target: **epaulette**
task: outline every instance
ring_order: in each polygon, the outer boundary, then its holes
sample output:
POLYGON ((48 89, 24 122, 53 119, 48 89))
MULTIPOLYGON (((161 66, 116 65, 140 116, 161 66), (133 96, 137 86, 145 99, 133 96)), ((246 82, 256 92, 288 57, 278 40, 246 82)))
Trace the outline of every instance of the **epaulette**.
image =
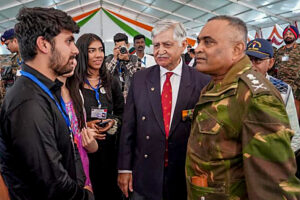
POLYGON ((270 82, 266 79, 263 76, 263 75, 258 72, 257 72, 252 69, 250 69, 243 73, 240 77, 246 84, 249 88, 254 96, 255 96, 262 93, 271 93, 270 84, 270 82))

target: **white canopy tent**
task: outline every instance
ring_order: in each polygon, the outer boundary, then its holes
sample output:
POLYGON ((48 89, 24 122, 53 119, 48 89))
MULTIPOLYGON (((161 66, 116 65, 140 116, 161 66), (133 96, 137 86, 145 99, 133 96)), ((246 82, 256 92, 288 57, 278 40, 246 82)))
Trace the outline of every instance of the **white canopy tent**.
MULTIPOLYGON (((189 38, 195 38, 202 28, 208 18, 215 16, 224 14, 238 17, 245 21, 249 30, 249 39, 253 39, 257 33, 265 38, 269 37, 275 25, 280 36, 283 28, 289 24, 293 24, 300 19, 300 0, 208 0, 116 0, 1 0, 0 15, 0 34, 6 30, 13 27, 16 22, 15 18, 20 8, 25 6, 30 7, 40 6, 43 7, 54 7, 65 11, 74 17, 100 7, 114 12, 121 15, 153 27, 158 20, 166 18, 173 19, 182 22, 185 26, 188 32, 189 38)), ((87 32, 93 32, 100 35, 104 40, 108 48, 112 40, 114 34, 123 31, 116 24, 112 23, 107 16, 101 11, 81 28, 81 34, 87 32)), ((118 19, 128 24, 136 30, 149 36, 149 31, 141 30, 126 21, 118 19)), ((0 49, 0 54, 8 53, 2 45, 0 49)), ((129 35, 130 41, 132 41, 132 36, 129 35)), ((276 36, 278 41, 281 39, 276 36)))

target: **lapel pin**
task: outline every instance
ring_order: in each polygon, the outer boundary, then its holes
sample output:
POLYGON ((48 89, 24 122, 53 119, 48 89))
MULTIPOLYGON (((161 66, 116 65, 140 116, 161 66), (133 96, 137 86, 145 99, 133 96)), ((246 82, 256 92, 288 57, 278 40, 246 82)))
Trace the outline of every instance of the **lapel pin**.
POLYGON ((152 86, 151 91, 154 91, 156 89, 153 87, 152 86))

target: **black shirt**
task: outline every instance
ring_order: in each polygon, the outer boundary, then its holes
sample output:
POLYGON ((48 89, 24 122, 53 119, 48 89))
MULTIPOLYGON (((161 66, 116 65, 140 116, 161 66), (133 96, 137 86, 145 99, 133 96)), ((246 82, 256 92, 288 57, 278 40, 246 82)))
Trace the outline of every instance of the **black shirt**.
MULTIPOLYGON (((0 155, 1 161, 1 172, 8 186, 11 199, 28 199, 32 200, 61 199, 89 199, 91 195, 87 190, 83 189, 84 183, 84 174, 76 146, 72 145, 70 134, 64 118, 53 100, 35 83, 27 77, 21 76, 7 93, 1 109, 0 155)), ((22 69, 37 77, 54 95, 59 103, 62 83, 57 80, 53 82, 34 69, 24 64, 22 69)))
MULTIPOLYGON (((97 140, 99 148, 97 152, 89 154, 90 168, 90 176, 96 200, 117 200, 121 199, 121 192, 117 184, 117 154, 118 150, 117 148, 119 132, 118 130, 114 135, 106 134, 106 140, 97 140)), ((117 120, 120 129, 121 118, 123 113, 124 101, 123 95, 120 87, 117 80, 113 77, 111 80, 111 98, 109 98, 106 92, 103 87, 100 87, 99 91, 99 97, 101 104, 101 108, 107 108, 108 112, 108 118, 117 120)), ((98 103, 95 96, 95 91, 88 89, 84 88, 82 91, 84 99, 84 106, 86 110, 87 116, 87 121, 95 120, 95 118, 91 118, 91 107, 97 107, 98 103)))

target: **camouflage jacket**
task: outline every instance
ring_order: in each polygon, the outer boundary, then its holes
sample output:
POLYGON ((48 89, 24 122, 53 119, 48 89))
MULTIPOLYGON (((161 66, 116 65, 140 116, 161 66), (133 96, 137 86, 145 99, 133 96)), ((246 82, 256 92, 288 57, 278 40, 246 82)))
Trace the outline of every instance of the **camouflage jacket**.
POLYGON ((278 49, 275 55, 275 64, 277 68, 277 78, 285 82, 291 86, 296 100, 300 100, 300 45, 296 43, 293 47, 293 48, 289 49, 284 46, 278 49))
POLYGON ((111 75, 115 76, 119 82, 120 86, 122 89, 123 94, 125 101, 127 96, 131 80, 132 77, 135 72, 141 69, 141 63, 138 59, 138 57, 134 55, 130 55, 129 60, 128 62, 120 62, 113 59, 113 55, 112 54, 108 56, 107 56, 105 60, 105 64, 107 69, 111 75))
MULTIPOLYGON (((11 63, 12 73, 13 77, 16 77, 17 71, 21 69, 22 60, 20 55, 18 54, 16 54, 11 57, 11 63)), ((9 81, 0 79, 0 105, 2 105, 3 100, 6 93, 6 87, 11 86, 14 82, 15 78, 13 78, 13 79, 9 81)), ((4 68, 1 69, 1 75, 4 70, 4 68)))
POLYGON ((188 142, 186 162, 186 172, 188 195, 188 200, 291 200, 300 199, 300 182, 295 176, 296 168, 295 157, 290 145, 290 140, 293 134, 283 102, 278 91, 268 80, 259 73, 252 70, 250 59, 246 56, 232 67, 221 83, 215 84, 211 82, 203 90, 199 101, 195 107, 190 137, 188 142), (206 184, 199 185, 196 181, 200 177, 206 179, 206 184))

